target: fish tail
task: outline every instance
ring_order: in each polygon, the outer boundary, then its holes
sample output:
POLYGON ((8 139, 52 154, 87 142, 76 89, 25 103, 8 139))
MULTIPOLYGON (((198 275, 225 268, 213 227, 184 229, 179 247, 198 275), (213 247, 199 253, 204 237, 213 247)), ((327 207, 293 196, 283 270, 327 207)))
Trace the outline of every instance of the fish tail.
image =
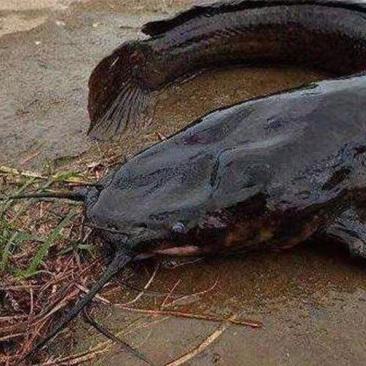
POLYGON ((147 124, 151 119, 151 115, 155 101, 153 90, 144 79, 144 71, 146 68, 146 61, 148 58, 149 46, 142 41, 125 42, 109 56, 103 59, 97 66, 92 73, 89 80, 89 89, 88 110, 91 122, 88 133, 89 137, 104 140, 110 139, 124 132, 127 127, 140 127, 147 124))

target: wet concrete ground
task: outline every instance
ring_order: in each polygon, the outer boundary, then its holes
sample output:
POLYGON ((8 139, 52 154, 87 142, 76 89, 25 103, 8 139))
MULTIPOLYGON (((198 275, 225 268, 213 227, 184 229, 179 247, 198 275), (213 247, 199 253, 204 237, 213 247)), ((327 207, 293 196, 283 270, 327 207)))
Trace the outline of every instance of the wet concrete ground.
MULTIPOLYGON (((189 298, 187 303, 167 308, 181 311, 228 316, 233 313, 240 313, 243 317, 263 321, 264 329, 251 329, 232 325, 204 352, 185 364, 190 365, 364 365, 366 357, 366 280, 365 265, 355 263, 340 249, 318 243, 312 243, 292 251, 275 254, 266 253, 237 258, 213 259, 169 269, 166 264, 159 272, 150 289, 168 292, 179 280, 175 293, 193 293, 208 289, 216 283, 212 290, 198 298, 189 298)), ((71 1, 44 0, 24 2, 0 0, 0 116, 1 126, 0 165, 8 164, 22 168, 41 169, 55 159, 79 154, 94 146, 84 136, 89 123, 86 108, 88 75, 97 62, 123 40, 138 36, 138 27, 146 21, 163 16, 186 5, 189 1, 172 2, 166 1, 82 1, 67 7, 71 1)), ((218 71, 203 75, 182 85, 173 86, 160 97, 153 125, 137 134, 130 132, 116 148, 123 153, 133 153, 157 140, 156 130, 168 135, 213 108, 324 77, 314 72, 291 69, 263 69, 259 68, 218 71)), ((153 318, 150 325, 122 338, 146 353, 156 364, 165 364, 193 349, 212 333, 218 325, 214 323, 170 318, 155 324, 160 318, 153 318)), ((64 339, 62 346, 56 341, 50 349, 55 355, 81 352, 106 340, 79 319, 64 339)), ((95 314, 97 319, 115 333, 134 321, 141 322, 140 316, 101 306, 95 314)), ((94 365, 143 365, 114 346, 87 364, 94 365)), ((129 280, 137 286, 143 286, 153 270, 152 266, 144 266, 129 280)), ((165 297, 143 297, 135 306, 158 309, 165 297)), ((136 293, 126 289, 109 294, 114 301, 120 303, 133 299, 136 293)))

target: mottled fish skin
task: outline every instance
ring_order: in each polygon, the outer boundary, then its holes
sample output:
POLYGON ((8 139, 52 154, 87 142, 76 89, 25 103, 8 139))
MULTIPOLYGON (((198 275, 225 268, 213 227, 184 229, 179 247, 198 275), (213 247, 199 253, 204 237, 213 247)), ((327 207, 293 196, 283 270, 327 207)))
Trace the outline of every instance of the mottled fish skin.
POLYGON ((300 65, 322 70, 337 76, 345 76, 366 70, 366 6, 362 3, 343 1, 304 1, 246 0, 240 1, 222 2, 205 6, 197 6, 170 19, 146 24, 143 30, 153 36, 146 40, 126 42, 100 63, 93 72, 90 79, 89 110, 91 121, 89 136, 102 139, 112 138, 123 132, 127 126, 140 126, 147 120, 154 106, 157 92, 171 83, 185 79, 204 70, 236 64, 283 64, 300 65))
POLYGON ((251 100, 226 109, 215 111, 201 118, 182 131, 135 156, 117 171, 107 186, 101 191, 98 200, 88 206, 87 218, 99 227, 113 229, 117 233, 101 232, 102 237, 118 246, 127 237, 133 239, 133 247, 128 249, 137 253, 158 250, 160 254, 164 248, 182 247, 194 244, 197 248, 196 254, 205 254, 243 252, 267 248, 276 249, 290 247, 300 243, 335 220, 340 213, 358 203, 365 202, 366 178, 365 161, 366 155, 366 109, 366 85, 364 77, 357 76, 311 84, 305 88, 251 100), (173 228, 179 223, 182 234, 177 236, 173 228))

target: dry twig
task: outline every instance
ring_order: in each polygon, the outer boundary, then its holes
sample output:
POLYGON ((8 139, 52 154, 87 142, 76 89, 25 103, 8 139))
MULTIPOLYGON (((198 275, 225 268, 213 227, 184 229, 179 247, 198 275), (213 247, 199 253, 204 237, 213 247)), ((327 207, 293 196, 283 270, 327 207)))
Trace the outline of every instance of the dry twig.
POLYGON ((253 328, 260 328, 264 325, 258 321, 230 319, 226 319, 221 317, 208 315, 187 313, 175 311, 156 310, 146 309, 142 309, 130 307, 125 306, 121 304, 113 304, 114 307, 125 310, 131 312, 149 315, 150 316, 170 316, 180 318, 194 319, 215 322, 229 322, 235 325, 247 326, 253 328))
POLYGON ((230 323, 234 322, 237 316, 233 315, 217 329, 197 347, 195 349, 184 355, 178 359, 165 365, 166 366, 178 366, 183 364, 197 356, 199 354, 206 350, 211 344, 219 338, 222 334, 230 325, 230 323))
POLYGON ((124 305, 130 305, 136 302, 144 295, 145 291, 149 288, 155 277, 157 273, 160 266, 159 262, 156 266, 154 271, 150 278, 146 284, 141 292, 132 300, 123 304, 124 305))

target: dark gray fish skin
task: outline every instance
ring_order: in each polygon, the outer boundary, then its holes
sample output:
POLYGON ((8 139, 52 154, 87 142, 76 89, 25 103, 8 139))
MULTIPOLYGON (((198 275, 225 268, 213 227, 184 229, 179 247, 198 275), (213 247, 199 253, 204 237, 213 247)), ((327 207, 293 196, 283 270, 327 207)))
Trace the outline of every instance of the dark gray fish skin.
MULTIPOLYGON (((184 130, 137 155, 118 170, 110 182, 101 192, 97 201, 87 209, 87 219, 99 226, 122 232, 132 240, 133 246, 127 249, 136 253, 157 251, 163 253, 164 248, 177 246, 183 255, 195 248, 195 254, 210 254, 252 251, 256 249, 289 247, 300 243, 328 225, 344 210, 366 200, 366 171, 364 167, 366 160, 366 86, 364 75, 312 84, 305 88, 253 100, 208 114, 184 130), (187 229, 181 242, 175 243, 173 228, 179 222, 187 229)), ((102 232, 103 237, 118 247, 122 236, 109 232, 102 232)))
POLYGON ((142 32, 147 35, 154 36, 159 35, 171 30, 184 23, 192 19, 202 16, 210 17, 217 14, 228 13, 246 9, 266 7, 286 5, 314 5, 330 7, 334 8, 338 7, 351 10, 362 11, 365 9, 365 2, 361 0, 320 0, 243 0, 226 0, 210 3, 195 5, 190 8, 175 15, 171 18, 150 22, 146 24, 142 27, 142 32))
POLYGON ((91 124, 89 132, 90 137, 107 139, 119 135, 128 125, 137 126, 142 124, 154 104, 156 92, 173 82, 187 78, 203 70, 236 64, 257 64, 261 63, 303 65, 320 69, 339 76, 360 72, 366 69, 366 8, 364 4, 345 1, 333 1, 319 0, 313 1, 295 0, 291 2, 271 0, 242 0, 197 7, 182 13, 171 19, 147 24, 144 29, 153 36, 146 40, 128 42, 122 45, 96 67, 90 78, 89 109, 91 124))

